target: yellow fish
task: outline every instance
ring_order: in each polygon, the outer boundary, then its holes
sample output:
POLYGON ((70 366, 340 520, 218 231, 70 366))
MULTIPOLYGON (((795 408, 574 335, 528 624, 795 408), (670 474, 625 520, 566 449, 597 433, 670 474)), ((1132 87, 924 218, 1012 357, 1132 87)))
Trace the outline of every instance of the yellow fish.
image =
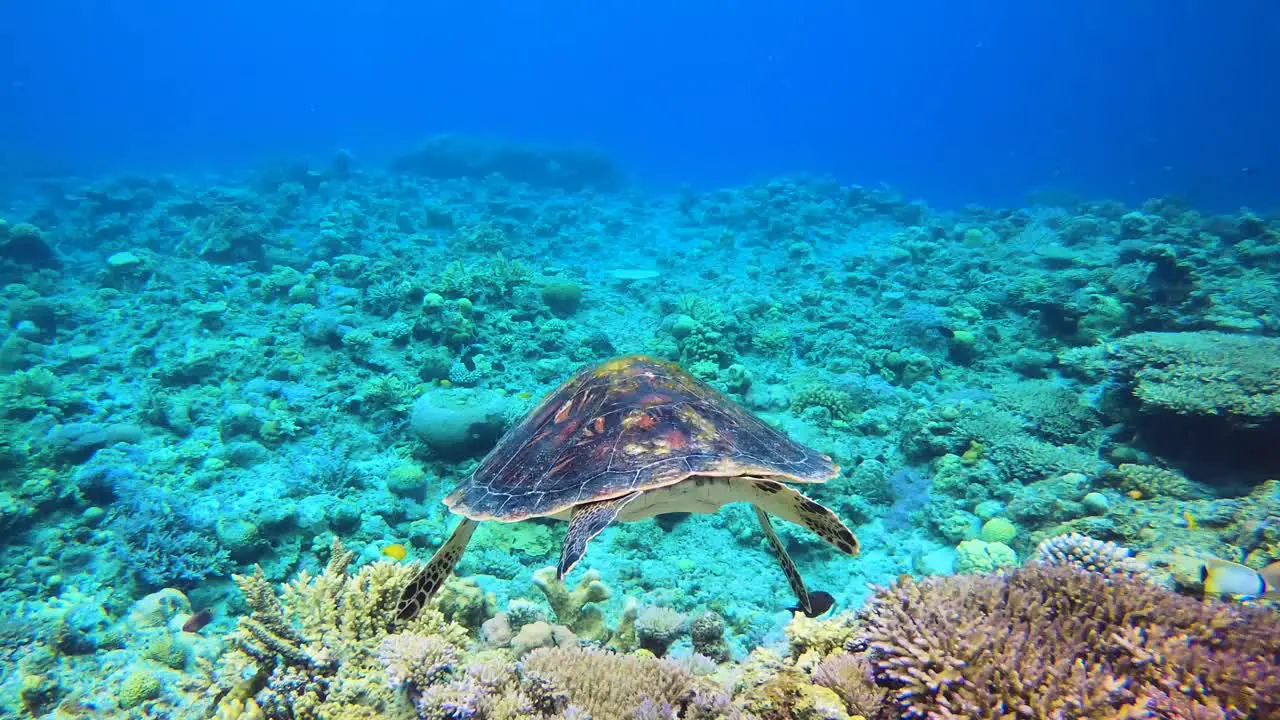
POLYGON ((1212 558, 1201 561, 1200 570, 1200 579, 1204 586, 1204 594, 1215 596, 1280 597, 1280 561, 1274 562, 1258 571, 1238 563, 1212 558))
POLYGON ((385 546, 381 550, 382 554, 391 558, 397 561, 402 561, 407 555, 407 548, 402 544, 397 543, 385 546))
POLYGON ((1198 525, 1193 515, 1188 511, 1183 511, 1183 517, 1186 523, 1187 528, 1191 530, 1198 530, 1198 525))

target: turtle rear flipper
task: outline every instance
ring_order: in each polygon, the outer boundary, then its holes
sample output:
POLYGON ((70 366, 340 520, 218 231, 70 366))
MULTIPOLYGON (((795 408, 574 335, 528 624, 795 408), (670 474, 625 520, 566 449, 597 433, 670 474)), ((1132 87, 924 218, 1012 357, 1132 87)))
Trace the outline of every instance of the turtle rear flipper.
POLYGON ((397 604, 396 615, 399 620, 409 621, 416 616, 440 587, 456 565, 466 548, 478 523, 465 517, 446 542, 425 565, 420 568, 402 591, 397 604))
POLYGON ((854 556, 858 555, 860 547, 856 537, 830 509, 812 500, 793 488, 775 480, 760 478, 743 478, 741 487, 736 488, 741 500, 747 501, 768 513, 808 528, 826 542, 846 555, 854 556))
POLYGON ((583 556, 591 539, 602 531, 617 518, 622 509, 633 500, 642 494, 638 491, 616 498, 584 504, 574 509, 562 546, 562 550, 557 570, 557 579, 562 579, 583 556))
POLYGON ((769 544, 777 557, 790 586, 798 601, 798 608, 807 616, 814 618, 815 614, 811 600, 804 583, 796 567, 773 528, 768 514, 753 504, 753 509, 769 544))

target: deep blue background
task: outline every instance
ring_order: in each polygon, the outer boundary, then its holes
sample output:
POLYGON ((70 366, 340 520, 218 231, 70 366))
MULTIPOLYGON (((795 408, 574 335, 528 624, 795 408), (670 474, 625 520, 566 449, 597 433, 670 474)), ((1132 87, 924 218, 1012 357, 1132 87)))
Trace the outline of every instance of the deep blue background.
POLYGON ((184 169, 254 163, 268 156, 352 148, 360 158, 383 159, 433 132, 451 131, 544 141, 589 143, 608 152, 634 175, 649 181, 703 185, 738 183, 790 171, 830 172, 850 182, 891 184, 938 205, 972 202, 1015 204, 1035 189, 1059 189, 1130 200, 1172 192, 1212 207, 1280 207, 1280 4, 1270 0, 905 1, 876 3, 853 0, 541 0, 309 0, 224 0, 202 3, 157 0, 47 0, 2 3, 0 18, 0 161, 12 172, 184 169))

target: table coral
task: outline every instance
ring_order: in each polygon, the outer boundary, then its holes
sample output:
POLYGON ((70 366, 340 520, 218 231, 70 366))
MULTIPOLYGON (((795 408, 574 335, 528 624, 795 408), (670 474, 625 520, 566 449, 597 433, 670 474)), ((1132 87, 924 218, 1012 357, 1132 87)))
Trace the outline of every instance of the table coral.
POLYGON ((1181 414, 1210 415, 1226 414, 1249 418, 1259 418, 1280 415, 1280 339, 1206 331, 1177 333, 1148 332, 1130 336, 1109 345, 1107 355, 1118 373, 1131 381, 1133 395, 1145 406, 1181 414))

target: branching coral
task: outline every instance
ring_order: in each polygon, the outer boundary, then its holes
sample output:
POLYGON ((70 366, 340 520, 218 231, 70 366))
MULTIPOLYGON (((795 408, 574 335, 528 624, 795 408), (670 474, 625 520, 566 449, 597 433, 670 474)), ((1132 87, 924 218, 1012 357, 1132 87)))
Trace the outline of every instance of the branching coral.
POLYGON ((838 695, 850 713, 869 717, 878 711, 884 701, 885 691, 872 683, 870 663, 864 658, 851 653, 841 653, 826 658, 815 667, 813 673, 814 684, 830 689, 838 695))
POLYGON ((230 703, 244 703, 252 697, 267 718, 354 717, 392 717, 398 704, 396 689, 385 679, 378 656, 405 650, 405 637, 431 638, 432 647, 458 649, 466 642, 466 629, 446 621, 437 609, 429 608, 397 630, 404 634, 389 642, 398 596, 413 567, 384 561, 366 565, 354 572, 349 568, 354 556, 335 539, 326 570, 314 576, 304 571, 277 594, 258 567, 253 575, 235 577, 251 613, 240 619, 237 630, 229 636, 231 648, 221 659, 212 690, 230 703))
MULTIPOLYGON (((655 659, 582 648, 547 648, 533 651, 523 662, 525 670, 553 683, 565 692, 570 704, 586 712, 596 720, 630 718, 646 701, 673 706, 694 706, 711 704, 710 697, 720 694, 715 686, 672 663, 655 659)), ((680 717, 708 717, 707 714, 685 714, 680 717)))
POLYGON ((612 591, 600 578, 599 573, 593 570, 586 571, 573 590, 568 589, 556 576, 556 568, 547 566, 534 573, 533 583, 545 596, 559 623, 569 628, 578 636, 603 642, 609 640, 609 632, 600 609, 593 604, 608 600, 612 595, 612 591))
POLYGON ((1206 604, 1156 588, 1140 579, 1094 573, 1070 566, 1031 565, 1006 577, 960 577, 907 580, 875 597, 864 611, 865 635, 876 683, 891 690, 887 702, 904 718, 976 718, 980 717, 1077 718, 1151 717, 1146 707, 1170 699, 1193 712, 1170 717, 1270 717, 1280 712, 1280 678, 1273 672, 1280 660, 1280 619, 1265 611, 1220 604, 1206 604))

